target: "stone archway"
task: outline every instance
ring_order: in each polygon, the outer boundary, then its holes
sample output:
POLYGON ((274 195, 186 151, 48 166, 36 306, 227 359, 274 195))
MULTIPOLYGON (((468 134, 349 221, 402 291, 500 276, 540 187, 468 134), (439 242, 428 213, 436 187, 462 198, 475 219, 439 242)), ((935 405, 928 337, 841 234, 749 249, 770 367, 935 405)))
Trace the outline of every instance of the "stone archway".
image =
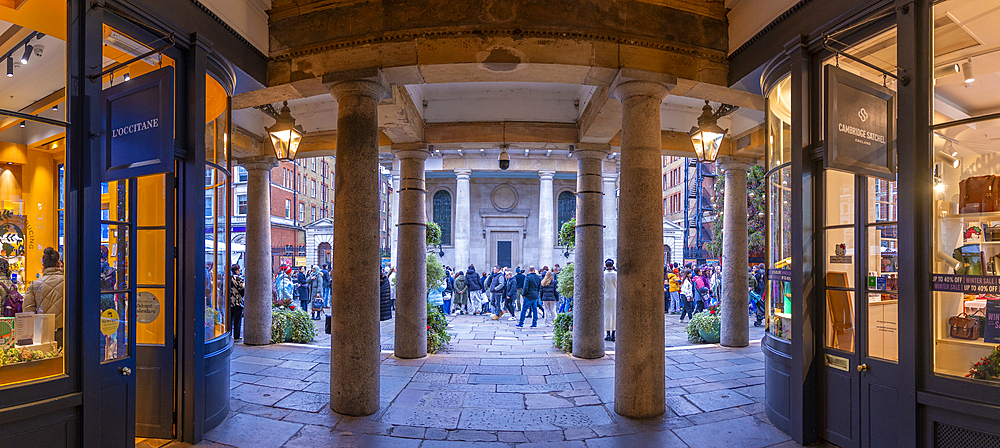
POLYGON ((317 265, 321 266, 328 265, 332 263, 332 245, 327 242, 321 242, 317 247, 317 265))

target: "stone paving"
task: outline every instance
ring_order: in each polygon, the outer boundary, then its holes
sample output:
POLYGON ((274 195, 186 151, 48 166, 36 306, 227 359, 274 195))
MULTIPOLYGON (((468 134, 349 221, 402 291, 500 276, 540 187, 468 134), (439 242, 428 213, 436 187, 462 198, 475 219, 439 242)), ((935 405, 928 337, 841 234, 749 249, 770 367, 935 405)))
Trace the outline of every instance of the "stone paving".
MULTIPOLYGON (((632 420, 614 413, 614 343, 606 343, 608 356, 597 360, 576 359, 551 347, 552 327, 518 328, 509 320, 491 321, 481 316, 451 317, 452 342, 445 350, 422 359, 406 360, 391 356, 393 321, 382 322, 381 409, 374 415, 358 418, 335 414, 329 407, 329 335, 322 334, 312 345, 286 344, 258 347, 237 344, 232 358, 232 412, 222 424, 206 434, 201 447, 304 447, 308 446, 445 448, 452 447, 716 447, 798 447, 789 437, 769 424, 763 412, 763 357, 759 345, 762 329, 751 326, 751 346, 733 349, 707 344, 690 345, 676 316, 665 316, 666 414, 649 420, 632 420)), ((150 440, 136 446, 165 446, 150 440)))

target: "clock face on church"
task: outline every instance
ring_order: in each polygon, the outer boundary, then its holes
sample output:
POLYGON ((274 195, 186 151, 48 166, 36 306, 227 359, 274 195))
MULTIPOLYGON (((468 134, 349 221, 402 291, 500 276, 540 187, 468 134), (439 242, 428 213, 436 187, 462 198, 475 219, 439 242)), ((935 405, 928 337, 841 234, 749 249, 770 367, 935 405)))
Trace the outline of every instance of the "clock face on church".
POLYGON ((493 207, 499 211, 509 211, 514 209, 518 203, 518 193, 510 184, 501 184, 494 188, 491 194, 491 200, 493 207))

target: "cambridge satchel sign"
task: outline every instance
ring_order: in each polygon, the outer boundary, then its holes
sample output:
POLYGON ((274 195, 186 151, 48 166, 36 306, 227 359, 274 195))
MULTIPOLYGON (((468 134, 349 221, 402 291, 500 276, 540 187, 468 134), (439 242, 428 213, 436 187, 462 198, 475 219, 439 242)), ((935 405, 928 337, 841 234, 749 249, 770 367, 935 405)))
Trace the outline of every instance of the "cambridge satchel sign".
POLYGON ((173 67, 167 66, 103 90, 102 95, 103 128, 101 157, 103 182, 173 171, 173 116, 174 112, 173 91, 173 67))
POLYGON ((895 180, 895 93, 890 89, 834 66, 828 65, 825 69, 825 94, 826 114, 824 167, 891 180, 895 180))

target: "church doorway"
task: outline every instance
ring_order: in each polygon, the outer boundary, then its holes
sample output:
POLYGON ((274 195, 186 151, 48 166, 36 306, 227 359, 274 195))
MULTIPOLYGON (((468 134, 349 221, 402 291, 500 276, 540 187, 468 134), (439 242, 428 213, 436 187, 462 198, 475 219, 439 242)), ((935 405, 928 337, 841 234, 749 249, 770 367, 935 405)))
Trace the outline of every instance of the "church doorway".
POLYGON ((516 267, 521 260, 521 240, 519 232, 507 231, 491 231, 490 234, 489 258, 491 266, 508 267, 512 269, 516 267))

